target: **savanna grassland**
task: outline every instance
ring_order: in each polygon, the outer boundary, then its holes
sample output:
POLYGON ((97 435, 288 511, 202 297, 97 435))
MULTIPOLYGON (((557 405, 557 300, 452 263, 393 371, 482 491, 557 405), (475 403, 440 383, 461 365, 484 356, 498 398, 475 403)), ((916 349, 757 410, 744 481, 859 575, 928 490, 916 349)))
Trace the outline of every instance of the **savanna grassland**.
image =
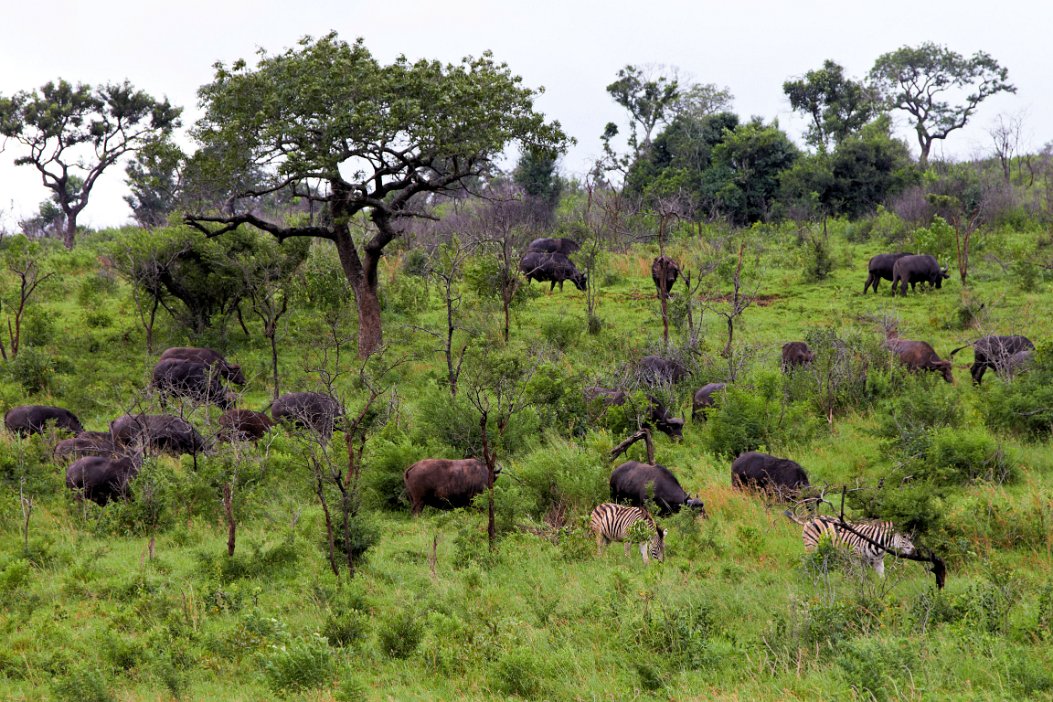
MULTIPOLYGON (((647 567, 615 545, 601 558, 584 527, 591 508, 608 498, 609 450, 637 427, 620 407, 601 416, 583 403, 582 387, 617 382, 625 365, 661 349, 661 317, 649 270, 657 245, 604 252, 591 275, 601 327, 589 334, 583 292, 532 286, 512 307, 511 340, 501 340, 501 308, 483 283, 483 257, 469 259, 460 288, 468 347, 458 400, 451 399, 433 331, 445 328, 440 285, 413 274, 410 248, 386 256, 380 273, 386 348, 370 382, 384 389, 368 421, 354 534, 361 549, 353 576, 330 569, 324 519, 302 439, 278 429, 256 447, 220 447, 206 456, 150 459, 133 486, 133 499, 103 508, 73 499, 48 454, 54 437, 0 437, 0 698, 7 700, 422 700, 445 699, 707 700, 865 699, 964 700, 1053 699, 1053 460, 1047 427, 1023 419, 1041 416, 1041 388, 988 374, 981 388, 969 383, 970 349, 956 354, 953 387, 934 374, 910 375, 894 365, 880 347, 885 326, 894 323, 902 338, 928 340, 942 356, 985 333, 1026 333, 1039 348, 1034 377, 1050 377, 1053 293, 1034 253, 1048 233, 1028 223, 981 233, 965 291, 955 269, 941 289, 892 298, 885 280, 878 295, 861 295, 868 257, 916 242, 887 243, 880 217, 865 224, 833 223, 822 249, 830 274, 814 281, 817 246, 788 224, 740 230, 687 226, 671 234, 665 250, 687 268, 715 264, 698 291, 702 332, 690 379, 672 391, 685 417, 693 389, 736 373, 733 389, 704 424, 688 422, 682 443, 656 434, 656 458, 706 503, 707 521, 685 512, 660 522, 669 529, 666 562, 647 567), (730 459, 747 446, 795 459, 838 509, 841 485, 851 488, 846 514, 893 519, 948 562, 947 586, 939 592, 925 564, 888 558, 884 581, 827 547, 807 556, 783 505, 730 489, 730 459), (528 369, 523 405, 498 441, 495 549, 488 549, 486 507, 411 516, 401 493, 401 472, 420 457, 461 457, 478 448, 479 415, 465 398, 484 367, 512 358, 528 369), (794 339, 809 339, 823 368, 831 349, 850 348, 848 377, 825 405, 820 371, 779 372, 779 348, 794 339), (723 357, 725 300, 743 243, 742 289, 757 299, 736 320, 732 360, 723 357), (220 485, 233 482, 238 547, 230 557, 220 485), (1037 403, 1020 415, 1010 398, 1037 403)), ((261 409, 271 400, 270 346, 246 313, 247 336, 233 317, 192 336, 162 311, 149 355, 129 287, 110 267, 113 245, 146 233, 130 228, 85 235, 73 252, 44 242, 38 256, 50 273, 26 311, 24 348, 0 375, 2 407, 32 402, 67 406, 91 429, 103 431, 114 416, 153 400, 142 393, 159 350, 172 345, 212 345, 241 364, 249 379, 239 406, 261 409)), ((359 381, 351 297, 343 313, 322 310, 309 293, 312 275, 338 264, 328 242, 317 242, 298 277, 277 333, 282 390, 321 390, 319 368, 337 374, 333 388, 355 416, 369 390, 359 381)), ((671 306, 673 348, 686 346, 685 293, 678 283, 671 306)), ((210 434, 216 412, 196 409, 192 420, 210 434)), ((340 433, 328 451, 347 462, 340 433)), ((644 460, 638 444, 627 455, 644 460)))

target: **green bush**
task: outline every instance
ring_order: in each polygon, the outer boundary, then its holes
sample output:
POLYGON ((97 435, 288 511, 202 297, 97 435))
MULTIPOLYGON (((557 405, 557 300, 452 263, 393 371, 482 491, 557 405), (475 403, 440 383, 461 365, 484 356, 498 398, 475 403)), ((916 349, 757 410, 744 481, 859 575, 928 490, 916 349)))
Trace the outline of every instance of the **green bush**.
POLYGON ((1030 368, 1008 383, 992 383, 980 408, 986 422, 991 428, 1031 439, 1047 438, 1053 431, 1053 346, 1044 346, 1036 350, 1030 368))
POLYGON ((56 363, 52 356, 45 351, 28 346, 20 348, 17 357, 7 364, 8 372, 12 380, 20 385, 29 394, 37 394, 52 391, 52 383, 56 369, 56 363))
POLYGON ((319 687, 327 683, 333 674, 334 664, 331 651, 324 637, 315 634, 307 637, 297 638, 286 644, 274 646, 270 652, 262 656, 260 665, 268 687, 276 693, 296 692, 319 687))
POLYGON ((101 671, 83 664, 79 664, 75 667, 66 671, 52 683, 52 690, 56 699, 62 702, 115 702, 116 698, 110 688, 110 683, 101 671))
POLYGON ((549 344, 565 353, 571 349, 582 334, 584 327, 582 320, 574 317, 560 315, 559 317, 542 321, 541 326, 541 335, 549 344))
MULTIPOLYGON (((709 451, 721 457, 732 458, 744 452, 802 443, 813 435, 817 425, 806 404, 791 402, 787 403, 781 393, 774 392, 775 385, 770 382, 764 384, 763 379, 757 392, 751 392, 743 386, 732 385, 716 398, 717 406, 710 410, 704 431, 704 442, 709 451)), ((769 378, 781 385, 781 379, 777 376, 769 378)))
POLYGON ((879 435, 889 439, 892 447, 907 455, 921 455, 928 446, 930 430, 944 427, 958 427, 962 422, 964 414, 959 391, 934 373, 914 376, 904 373, 901 377, 900 392, 884 404, 879 413, 879 435))
POLYGON ((846 683, 863 696, 868 695, 879 702, 889 698, 899 688, 897 682, 910 676, 916 656, 915 644, 903 639, 887 641, 870 638, 866 639, 850 640, 839 646, 840 654, 837 658, 837 662, 843 672, 846 683))
POLYGON ((537 649, 518 647, 504 654, 494 665, 492 675, 495 688, 505 695, 533 699, 545 696, 548 677, 552 674, 551 667, 537 649))
POLYGON ((418 611, 412 607, 401 607, 381 621, 377 631, 378 643, 382 652, 389 657, 395 659, 406 659, 415 652, 419 645, 423 636, 423 629, 418 611))
MULTIPOLYGON (((552 508, 569 510, 573 513, 589 513, 595 505, 609 498, 609 464, 599 447, 586 448, 577 443, 546 434, 546 441, 519 460, 510 476, 518 479, 528 511, 536 518, 543 518, 552 508)), ((502 476, 502 484, 511 478, 502 476)))
POLYGON ((958 429, 944 427, 931 431, 928 448, 923 457, 910 468, 917 477, 940 483, 960 485, 975 481, 1002 483, 1014 482, 1018 475, 1018 465, 991 436, 981 429, 958 429))

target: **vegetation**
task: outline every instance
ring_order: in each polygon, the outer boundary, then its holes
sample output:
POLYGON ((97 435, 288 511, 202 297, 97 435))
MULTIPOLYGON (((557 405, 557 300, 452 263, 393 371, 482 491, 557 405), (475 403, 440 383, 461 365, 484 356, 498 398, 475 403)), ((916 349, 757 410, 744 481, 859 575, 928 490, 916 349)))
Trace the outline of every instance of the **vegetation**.
POLYGON ((1053 170, 1044 156, 1007 170, 1000 158, 968 164, 913 163, 882 115, 863 110, 861 88, 831 61, 788 87, 815 119, 811 154, 796 147, 777 126, 726 112, 729 92, 627 67, 609 90, 633 119, 631 151, 609 162, 627 173, 620 188, 594 173, 582 183, 560 178, 555 157, 565 136, 532 108, 533 91, 488 56, 451 67, 430 62, 378 64, 364 47, 329 36, 249 65, 222 66, 202 94, 206 115, 195 131, 203 147, 189 156, 157 140, 129 172, 138 226, 80 233, 72 250, 55 239, 6 236, 0 241, 0 409, 29 403, 67 406, 93 431, 128 411, 159 411, 147 380, 161 350, 186 344, 217 348, 245 372, 237 406, 265 410, 282 391, 325 392, 343 409, 334 434, 277 426, 255 444, 217 442, 219 410, 184 400, 168 408, 193 423, 212 446, 191 456, 147 456, 125 499, 102 507, 72 495, 51 453, 60 433, 0 437, 0 700, 728 699, 1053 699, 1053 517, 1052 396, 1053 170), (645 460, 647 444, 707 511, 666 516, 666 561, 646 566, 615 547, 598 557, 587 515, 608 498, 612 450, 647 422, 653 394, 677 417, 688 417, 693 390, 709 382, 729 383, 677 443, 660 433, 627 449, 624 460, 645 460), (942 590, 922 563, 888 557, 884 580, 827 541, 805 554, 800 529, 771 498, 730 488, 730 460, 749 449, 794 459, 806 469, 821 513, 887 520, 947 562, 942 590), (969 383, 970 350, 954 357, 954 386, 932 372, 909 373, 884 347, 891 333, 930 342, 942 357, 985 334, 1027 334, 1038 346, 1027 368, 969 383), (402 471, 419 459, 472 457, 487 464, 486 489, 465 509, 408 514, 402 471), (960 276, 900 297, 859 292, 871 255, 900 250, 959 256, 960 276), (538 236, 575 238, 588 289, 549 292, 524 282, 516 267, 527 243, 538 236), (692 372, 685 382, 641 389, 635 362, 652 353, 676 359, 692 372), (353 154, 385 162, 395 141, 408 148, 403 181, 338 169, 353 154), (679 262, 681 277, 666 300, 657 297, 650 264, 660 252, 679 262), (805 340, 815 354, 811 365, 782 370, 781 345, 805 340), (511 178, 492 166, 506 142, 529 145, 511 178), (626 388, 625 404, 585 403, 591 386, 626 388), (191 212, 190 223, 172 221, 187 203, 219 203, 235 192, 231 207, 191 212), (363 316, 360 282, 365 274, 377 309, 363 316), (436 121, 436 105, 459 117, 436 121))

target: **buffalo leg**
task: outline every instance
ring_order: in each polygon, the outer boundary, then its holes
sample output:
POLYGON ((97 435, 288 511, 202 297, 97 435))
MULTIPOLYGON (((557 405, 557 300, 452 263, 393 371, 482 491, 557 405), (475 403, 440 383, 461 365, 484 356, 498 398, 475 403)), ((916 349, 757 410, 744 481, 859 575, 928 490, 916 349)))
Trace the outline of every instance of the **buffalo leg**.
POLYGON ((877 287, 875 277, 873 273, 870 273, 866 281, 864 288, 864 293, 865 295, 869 287, 873 284, 875 293, 877 292, 877 287))

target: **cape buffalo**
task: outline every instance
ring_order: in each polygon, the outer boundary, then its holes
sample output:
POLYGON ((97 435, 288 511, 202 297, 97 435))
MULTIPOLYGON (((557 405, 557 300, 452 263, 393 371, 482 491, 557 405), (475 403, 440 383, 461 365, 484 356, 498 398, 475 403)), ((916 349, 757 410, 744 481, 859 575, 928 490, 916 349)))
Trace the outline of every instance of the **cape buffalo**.
POLYGON ((25 405, 13 407, 4 414, 4 423, 8 430, 19 435, 26 435, 44 432, 46 424, 53 421, 55 426, 77 434, 83 431, 83 427, 77 417, 70 411, 61 407, 38 405, 25 405))
POLYGON ((315 392, 295 392, 282 395, 271 405, 271 415, 276 422, 288 421, 298 426, 304 427, 326 440, 331 437, 335 427, 336 418, 343 415, 343 411, 339 403, 330 396, 315 392))
POLYGON ((800 367, 810 365, 814 360, 814 354, 805 342, 798 341, 786 342, 782 347, 782 358, 781 367, 784 372, 788 372, 800 367))
POLYGON ((220 426, 219 439, 226 441, 257 441, 267 433, 274 424, 270 417, 263 413, 245 409, 229 409, 220 416, 218 422, 220 426))
POLYGON ((941 360, 931 345, 923 341, 915 341, 893 338, 886 341, 887 348, 898 356, 899 360, 912 371, 925 370, 940 372, 947 383, 953 383, 952 364, 950 360, 941 360))
MULTIPOLYGON (((988 335, 972 343, 974 354, 974 363, 970 368, 970 372, 973 382, 979 385, 986 370, 991 369, 997 372, 1012 371, 1030 360, 1030 353, 1036 346, 1026 337, 1018 335, 1004 336, 988 335)), ((955 349, 948 355, 952 357, 958 352, 970 345, 966 345, 955 349)))
POLYGON ((892 254, 879 254, 874 256, 869 260, 868 267, 868 276, 864 288, 865 295, 871 284, 876 295, 879 283, 881 279, 892 281, 894 272, 894 264, 899 259, 911 255, 907 253, 894 253, 892 254))
POLYGON ((642 357, 637 366, 637 374, 641 382, 646 385, 656 385, 677 383, 691 374, 687 367, 679 361, 674 359, 666 359, 656 355, 642 357))
POLYGON ((930 255, 908 255, 896 260, 893 267, 892 290, 893 297, 896 293, 896 287, 899 283, 901 296, 905 296, 908 282, 913 293, 917 282, 927 282, 939 289, 942 285, 942 280, 950 277, 946 267, 941 268, 935 258, 930 255))
MULTIPOLYGON (((425 505, 443 509, 462 507, 470 505, 473 498, 486 490, 488 485, 488 471, 485 463, 477 458, 455 460, 443 459, 424 459, 413 464, 404 473, 404 485, 410 500, 413 514, 418 515, 425 505)), ((495 479, 500 470, 499 465, 495 472, 495 479)))
POLYGON ((556 253, 568 256, 580 249, 580 245, 576 242, 570 239, 564 238, 539 238, 530 242, 527 248, 527 252, 556 253))
POLYGON ((680 274, 680 269, 674 260, 667 256, 662 255, 654 259, 651 269, 652 273, 652 278, 660 297, 667 297, 680 274), (665 282, 663 287, 663 277, 665 282))
POLYGON ((159 451, 165 451, 175 454, 197 454, 207 449, 206 442, 193 426, 181 418, 171 415, 155 415, 137 414, 121 416, 110 423, 110 432, 116 448, 129 448, 140 452, 147 448, 159 451))
POLYGON ((163 408, 167 397, 182 397, 194 402, 206 404, 216 404, 225 409, 231 408, 235 401, 235 396, 224 388, 220 380, 217 367, 198 362, 174 358, 159 360, 152 372, 151 386, 158 390, 163 408))
POLYGON ((541 282, 550 282, 550 293, 558 283, 562 292, 564 281, 571 280, 577 288, 582 291, 586 290, 587 277, 576 269, 573 263, 563 254, 534 251, 528 251, 522 258, 519 265, 520 270, 525 276, 528 282, 535 280, 541 282))
POLYGON ((706 419, 707 410, 716 404, 712 394, 723 391, 726 387, 726 383, 710 383, 695 391, 693 396, 692 411, 692 421, 695 421, 700 414, 703 421, 706 419))
POLYGON ((679 511, 683 505, 699 512, 702 517, 707 517, 702 500, 691 497, 685 492, 672 472, 663 466, 646 464, 635 461, 628 461, 617 467, 610 476, 610 488, 612 501, 629 503, 635 506, 646 507, 647 501, 653 501, 657 507, 659 515, 666 516, 679 511))
POLYGON ((221 354, 211 348, 187 347, 171 347, 162 353, 159 360, 178 359, 196 362, 215 367, 220 377, 239 385, 244 385, 246 380, 239 365, 229 363, 221 354))
POLYGON ((791 460, 757 452, 747 452, 737 457, 731 466, 732 486, 739 488, 752 488, 777 492, 796 491, 809 485, 808 478, 803 468, 797 463, 791 460))
POLYGON ((96 456, 89 456, 77 460, 66 471, 66 486, 77 492, 79 496, 105 506, 109 501, 127 498, 129 484, 139 471, 140 463, 138 457, 125 457, 113 460, 96 456))
POLYGON ((57 443, 53 451, 54 460, 58 463, 64 463, 88 456, 109 457, 113 455, 115 450, 111 435, 107 432, 99 432, 85 431, 72 438, 65 439, 57 443))

